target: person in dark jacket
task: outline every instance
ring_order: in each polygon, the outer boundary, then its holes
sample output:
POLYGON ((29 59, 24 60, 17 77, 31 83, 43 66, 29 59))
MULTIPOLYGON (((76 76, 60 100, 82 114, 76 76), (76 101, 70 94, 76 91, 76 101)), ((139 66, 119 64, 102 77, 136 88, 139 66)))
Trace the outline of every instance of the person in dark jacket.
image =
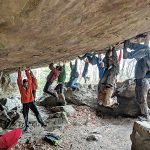
MULTIPOLYGON (((145 37, 144 36, 145 40, 144 44, 136 43, 132 43, 128 40, 124 42, 124 59, 130 59, 135 58, 137 61, 135 68, 135 81, 136 85, 135 89, 136 99, 140 107, 141 112, 141 116, 139 116, 139 119, 142 120, 150 120, 150 111, 147 102, 147 95, 150 88, 150 85, 148 80, 146 79, 149 77, 150 69, 150 49, 148 43, 149 45, 149 39, 150 33, 148 33, 145 37), (128 48, 129 48, 133 50, 132 52, 128 52, 127 49, 128 48)), ((141 38, 141 36, 138 36, 138 38, 141 38)), ((143 39, 143 36, 142 37, 143 39)))

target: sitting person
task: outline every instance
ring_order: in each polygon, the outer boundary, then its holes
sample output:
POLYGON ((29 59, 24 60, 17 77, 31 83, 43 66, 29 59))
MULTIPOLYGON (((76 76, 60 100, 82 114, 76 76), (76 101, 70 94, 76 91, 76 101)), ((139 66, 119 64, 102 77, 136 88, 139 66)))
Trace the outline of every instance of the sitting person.
POLYGON ((106 66, 103 77, 102 78, 99 83, 98 90, 98 101, 99 105, 102 105, 106 107, 113 107, 111 108, 118 106, 118 104, 116 98, 112 98, 114 90, 115 90, 116 78, 119 72, 119 67, 118 63, 117 54, 115 49, 113 46, 113 48, 107 51, 105 56, 104 60, 103 60, 106 65, 106 66))

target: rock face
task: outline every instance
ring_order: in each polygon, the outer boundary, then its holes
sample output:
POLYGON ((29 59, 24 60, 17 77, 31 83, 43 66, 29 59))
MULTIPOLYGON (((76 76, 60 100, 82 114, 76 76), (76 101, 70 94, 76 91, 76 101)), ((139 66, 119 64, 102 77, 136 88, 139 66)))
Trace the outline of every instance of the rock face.
POLYGON ((142 122, 138 121, 134 123, 133 131, 131 135, 132 147, 131 149, 134 150, 149 150, 150 148, 150 141, 149 143, 150 137, 150 126, 149 122, 142 122))
POLYGON ((112 1, 106 0, 82 0, 78 1, 72 0, 23 0, 20 1, 16 0, 0 0, 0 70, 13 70, 20 66, 24 65, 35 66, 44 65, 52 61, 58 61, 71 58, 88 51, 95 49, 101 50, 106 47, 117 42, 130 38, 140 33, 148 31, 150 27, 150 2, 143 0, 138 1, 136 0, 116 0, 112 1))
POLYGON ((17 84, 11 81, 11 78, 9 74, 4 74, 3 74, 1 79, 0 77, 0 99, 5 98, 7 98, 10 97, 8 98, 18 95, 18 93, 17 84))
MULTIPOLYGON (((140 109, 136 101, 135 94, 135 84, 133 80, 126 80, 126 81, 122 83, 118 83, 118 90, 121 92, 117 95, 118 103, 119 101, 119 105, 118 107, 114 109, 105 107, 103 106, 99 106, 96 99, 97 99, 97 92, 94 88, 89 88, 86 86, 81 86, 79 91, 74 91, 68 90, 65 95, 66 97, 67 102, 70 102, 77 105, 86 105, 91 107, 97 110, 98 114, 103 115, 123 116, 128 117, 137 117, 140 113, 140 109)), ((150 107, 150 93, 148 96, 148 103, 150 107)))

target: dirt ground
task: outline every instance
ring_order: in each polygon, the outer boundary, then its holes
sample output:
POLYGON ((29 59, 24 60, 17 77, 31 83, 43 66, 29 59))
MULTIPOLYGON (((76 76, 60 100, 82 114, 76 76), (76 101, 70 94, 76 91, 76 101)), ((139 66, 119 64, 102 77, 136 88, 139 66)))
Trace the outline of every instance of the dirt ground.
POLYGON ((61 145, 56 147, 50 145, 40 140, 33 146, 25 144, 20 144, 14 149, 25 150, 29 149, 31 150, 35 149, 40 150, 92 150, 130 150, 131 148, 130 134, 131 134, 134 121, 136 121, 134 119, 118 117, 119 118, 105 117, 100 117, 96 116, 96 112, 90 108, 85 106, 75 106, 73 107, 77 110, 74 116, 69 118, 69 120, 70 124, 64 128, 61 132, 63 137, 61 145), (87 141, 86 139, 89 135, 93 135, 92 134, 96 135, 97 139, 96 141, 87 141))

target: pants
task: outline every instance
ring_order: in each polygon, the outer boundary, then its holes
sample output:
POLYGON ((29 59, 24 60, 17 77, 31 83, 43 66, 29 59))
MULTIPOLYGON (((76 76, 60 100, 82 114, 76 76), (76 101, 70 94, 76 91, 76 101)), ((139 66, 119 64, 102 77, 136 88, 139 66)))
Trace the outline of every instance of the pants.
POLYGON ((136 58, 134 59, 139 59, 143 57, 148 55, 149 51, 150 51, 147 45, 135 43, 130 43, 130 41, 127 47, 128 48, 132 49, 133 50, 135 51, 129 52, 126 51, 127 55, 127 58, 131 59, 136 58))
POLYGON ((142 114, 146 116, 150 115, 149 114, 149 110, 147 102, 147 99, 148 91, 150 87, 149 81, 146 79, 144 79, 140 81, 138 80, 136 80, 136 88, 135 86, 136 99, 140 107, 141 113, 142 114))
POLYGON ((55 90, 56 90, 58 94, 62 94, 64 91, 64 87, 63 83, 58 84, 55 88, 55 90))
POLYGON ((25 122, 25 127, 26 127, 30 126, 28 124, 28 117, 29 109, 31 109, 35 115, 38 121, 41 125, 44 125, 44 123, 38 110, 35 104, 33 103, 35 102, 31 102, 29 103, 23 104, 23 114, 25 122))
POLYGON ((79 78, 74 78, 71 83, 71 88, 76 89, 78 87, 77 83, 77 79, 79 78))
POLYGON ((149 74, 146 73, 149 73, 150 69, 150 56, 148 56, 150 55, 146 56, 141 59, 137 61, 135 68, 135 78, 138 79, 142 79, 147 77, 145 76, 149 74))
POLYGON ((106 107, 110 107, 114 105, 116 102, 117 104, 117 100, 113 98, 112 99, 113 92, 113 88, 110 87, 108 88, 103 85, 102 85, 98 87, 99 91, 98 92, 98 103, 106 107))
POLYGON ((52 83, 48 81, 47 81, 44 87, 43 92, 47 93, 53 96, 53 97, 57 97, 56 96, 53 92, 49 91, 49 87, 50 87, 52 83))

